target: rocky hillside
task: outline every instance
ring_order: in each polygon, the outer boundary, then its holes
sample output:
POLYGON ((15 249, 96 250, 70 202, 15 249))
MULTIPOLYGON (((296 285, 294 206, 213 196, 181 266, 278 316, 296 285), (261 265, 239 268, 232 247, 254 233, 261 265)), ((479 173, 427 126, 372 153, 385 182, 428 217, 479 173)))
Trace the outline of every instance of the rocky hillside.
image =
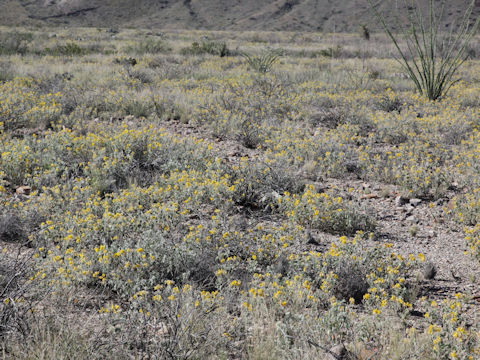
MULTIPOLYGON (((344 0, 340 1, 328 0, 235 0, 0 0, 0 24, 10 26, 43 24, 73 26, 95 26, 100 27, 125 26, 149 28, 235 30, 279 30, 326 31, 330 32, 356 30, 360 24, 368 24, 373 28, 376 22, 370 14, 368 0, 344 0)), ((466 7, 468 0, 454 0, 447 2, 444 17, 447 27, 466 7)), ((374 2, 387 14, 391 14, 397 9, 403 12, 403 0, 378 0, 374 2)), ((428 0, 423 0, 419 2, 428 5, 428 0)))

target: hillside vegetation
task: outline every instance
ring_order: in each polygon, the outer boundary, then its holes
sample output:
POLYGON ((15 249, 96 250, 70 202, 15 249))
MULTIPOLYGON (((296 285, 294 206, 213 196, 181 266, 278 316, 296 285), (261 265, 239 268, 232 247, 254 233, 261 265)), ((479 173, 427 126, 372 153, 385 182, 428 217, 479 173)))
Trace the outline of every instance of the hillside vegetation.
POLYGON ((0 34, 0 333, 0 354, 7 359, 458 359, 479 359, 478 290, 480 247, 480 131, 479 39, 475 38, 468 49, 469 59, 457 74, 461 79, 436 103, 420 96, 393 57, 394 50, 388 39, 373 33, 368 40, 360 35, 280 32, 160 31, 121 29, 2 28, 0 34))
MULTIPOLYGON (((367 24, 373 28, 377 28, 377 21, 372 18, 367 0, 345 0, 341 1, 321 0, 280 0, 272 1, 262 0, 256 1, 248 0, 236 1, 214 0, 161 0, 56 0, 1 0, 0 5, 0 25, 40 25, 109 27, 113 26, 172 29, 253 30, 322 31, 327 32, 356 31, 361 24, 367 24)), ((470 0, 455 0, 447 2, 443 20, 447 29, 464 12, 470 0)), ((404 1, 381 0, 374 3, 392 19, 392 14, 405 11, 404 1)), ((428 6, 428 1, 421 1, 422 5, 428 6)), ((479 16, 478 8, 473 15, 479 16)))

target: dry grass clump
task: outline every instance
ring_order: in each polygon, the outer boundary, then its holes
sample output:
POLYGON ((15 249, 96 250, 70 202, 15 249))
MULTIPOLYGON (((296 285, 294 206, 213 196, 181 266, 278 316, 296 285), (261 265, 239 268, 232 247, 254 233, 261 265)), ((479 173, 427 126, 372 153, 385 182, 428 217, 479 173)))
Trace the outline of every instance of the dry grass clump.
POLYGON ((14 213, 6 213, 0 215, 0 240, 7 242, 20 242, 24 241, 26 236, 24 227, 22 219, 18 215, 14 213))

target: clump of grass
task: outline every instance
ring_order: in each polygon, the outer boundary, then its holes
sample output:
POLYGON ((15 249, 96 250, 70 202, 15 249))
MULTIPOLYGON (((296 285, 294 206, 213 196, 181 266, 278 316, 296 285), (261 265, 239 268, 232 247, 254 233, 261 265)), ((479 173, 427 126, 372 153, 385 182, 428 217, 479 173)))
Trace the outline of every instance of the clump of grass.
POLYGON ((255 55, 244 53, 242 55, 246 60, 249 67, 255 71, 261 74, 265 74, 271 71, 275 63, 277 63, 281 55, 279 51, 271 50, 265 50, 261 54, 255 55))
POLYGON ((330 108, 332 109, 324 108, 320 108, 319 111, 312 115, 310 119, 310 123, 315 127, 319 126, 323 126, 329 129, 334 129, 340 124, 344 123, 346 115, 342 109, 338 108, 330 108))
POLYGON ((337 299, 348 301, 352 298, 357 303, 361 303, 365 294, 367 293, 369 286, 364 269, 361 268, 360 265, 352 261, 342 261, 336 267, 335 272, 337 277, 332 289, 337 299))
POLYGON ((440 7, 432 0, 429 3, 429 15, 425 16, 419 9, 418 1, 413 1, 410 7, 405 0, 407 20, 407 26, 400 28, 406 42, 406 49, 401 47, 398 37, 393 31, 392 26, 388 24, 385 17, 370 0, 369 1, 372 10, 384 29, 400 56, 397 60, 411 80, 413 81, 418 92, 431 100, 436 100, 447 94, 449 90, 459 79, 453 78, 457 71, 468 57, 468 45, 476 31, 480 22, 479 17, 472 26, 470 20, 476 1, 472 1, 466 10, 461 21, 456 30, 452 27, 452 31, 443 37, 439 32, 446 2, 442 0, 440 7))
POLYGON ((0 240, 8 242, 19 242, 25 239, 25 234, 23 222, 17 214, 13 213, 0 213, 0 240))

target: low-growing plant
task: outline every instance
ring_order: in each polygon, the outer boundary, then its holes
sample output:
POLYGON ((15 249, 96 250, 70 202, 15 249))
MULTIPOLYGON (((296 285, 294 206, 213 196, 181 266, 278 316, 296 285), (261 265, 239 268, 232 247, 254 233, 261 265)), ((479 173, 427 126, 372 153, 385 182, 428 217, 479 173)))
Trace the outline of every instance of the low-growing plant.
MULTIPOLYGON (((398 208, 396 219, 388 212, 397 196, 422 198, 411 202, 419 227, 428 218, 436 223, 429 236, 456 237, 452 229, 464 227, 470 252, 480 259, 480 164, 477 63, 466 63, 462 75, 470 78, 451 87, 449 98, 441 103, 428 101, 413 93, 404 74, 373 77, 372 68, 385 75, 394 69, 383 42, 364 53, 359 36, 325 36, 277 33, 240 34, 208 33, 217 45, 231 36, 253 54, 260 54, 265 45, 240 42, 258 36, 284 52, 280 72, 273 67, 261 76, 240 57, 192 56, 188 52, 171 54, 107 54, 105 45, 124 51, 136 41, 145 41, 145 31, 126 30, 114 38, 103 32, 74 28, 49 36, 34 28, 35 42, 28 44, 25 56, 0 55, 0 64, 7 64, 8 80, 0 83, 0 242, 6 249, 0 258, 0 354, 8 358, 62 358, 95 359, 112 358, 209 359, 324 359, 338 350, 345 359, 477 359, 479 349, 478 326, 468 318, 476 301, 451 292, 430 292, 435 271, 445 272, 444 254, 433 263, 422 254, 404 255, 404 243, 387 244, 382 240, 423 235, 421 228, 389 225, 410 223, 398 208), (52 56, 39 50, 58 36, 58 45, 73 41, 88 50, 89 56, 52 56), (341 42, 343 62, 332 62, 330 58, 308 58, 322 49, 334 48, 341 42), (22 255, 34 258, 22 270, 13 263, 18 249, 22 255), (369 56, 369 66, 361 66, 364 56, 369 56), (362 69, 349 78, 348 69, 362 69)), ((180 43, 199 36, 199 32, 173 31, 166 37, 180 43)), ((468 288, 470 272, 458 280, 458 286, 468 288)))
POLYGON ((335 129, 339 125, 345 122, 345 113, 342 109, 336 108, 321 108, 311 116, 310 121, 311 125, 315 127, 322 126, 331 129, 335 129))
POLYGON ((181 54, 186 55, 198 55, 207 54, 214 55, 222 57, 228 56, 230 54, 230 50, 225 42, 206 41, 202 41, 201 43, 197 42, 193 42, 190 47, 184 48, 181 50, 181 54))
POLYGON ((59 119, 61 112, 61 105, 59 100, 61 97, 61 93, 53 93, 43 94, 39 85, 39 81, 31 78, 16 78, 11 81, 0 84, 0 121, 5 129, 10 130, 14 130, 25 127, 38 128, 44 128, 50 126, 54 122, 59 119))
POLYGON ((346 201, 340 196, 330 193, 317 193, 311 185, 300 195, 293 195, 286 193, 278 199, 281 209, 285 212, 287 216, 295 220, 300 224, 304 226, 335 234, 348 234, 352 235, 359 231, 368 232, 373 232, 376 227, 375 220, 354 204, 346 201))
POLYGON ((113 62, 116 64, 119 64, 125 66, 133 66, 137 65, 137 59, 136 59, 132 57, 118 57, 120 58, 115 58, 113 62))
POLYGON ((261 145, 264 140, 262 136, 262 130, 260 126, 256 124, 252 124, 252 122, 246 120, 241 122, 238 135, 237 134, 237 139, 247 148, 252 149, 256 149, 260 145, 261 145))
POLYGON ((273 209, 279 206, 277 202, 281 194, 285 192, 296 194, 300 192, 305 185, 303 181, 296 179, 289 169, 287 164, 273 166, 269 166, 261 162, 255 163, 247 159, 243 159, 239 167, 232 168, 227 170, 231 177, 234 187, 233 200, 235 204, 257 208, 273 209))
MULTIPOLYGON (((33 302, 28 298, 30 289, 30 284, 28 281, 28 277, 31 270, 31 258, 30 254, 23 253, 20 246, 16 252, 12 254, 12 258, 6 255, 6 251, 4 248, 2 258, 0 262, 0 349, 1 353, 9 350, 5 348, 5 339, 12 334, 16 335, 27 336, 31 321, 29 318, 33 307, 33 302)), ((40 300, 38 297, 35 302, 40 300)))
POLYGON ((90 51, 86 48, 81 46, 74 42, 68 42, 65 44, 59 44, 52 48, 46 48, 43 52, 46 54, 57 56, 70 56, 68 57, 77 56, 81 56, 86 54, 90 51))
POLYGON ((167 53, 171 51, 171 47, 162 39, 158 39, 148 38, 148 39, 138 42, 137 41, 134 45, 130 45, 126 47, 125 51, 128 53, 141 55, 146 54, 154 54, 167 53))
POLYGON ((156 285, 152 291, 140 291, 133 295, 129 308, 104 307, 104 316, 117 318, 117 338, 115 342, 120 346, 127 346, 130 351, 141 357, 156 357, 164 359, 193 359, 199 356, 207 358, 214 354, 219 355, 225 351, 227 338, 221 334, 226 332, 228 325, 220 326, 221 312, 218 308, 222 301, 211 299, 201 295, 189 284, 181 285, 169 279, 156 285))
POLYGON ((384 95, 381 99, 377 105, 378 109, 379 109, 386 112, 394 112, 392 111, 400 112, 404 105, 404 102, 399 98, 395 96, 384 95))
POLYGON ((328 47, 330 48, 320 50, 319 54, 324 57, 331 58, 337 58, 341 55, 343 50, 342 46, 338 45, 334 47, 328 47))
POLYGON ((362 302, 364 295, 368 292, 369 286, 366 275, 365 270, 361 268, 361 265, 352 261, 347 260, 337 264, 334 271, 336 276, 336 279, 332 288, 332 292, 337 299, 347 302, 353 299, 358 304, 362 302))
POLYGON ((0 83, 12 80, 14 77, 14 72, 12 67, 10 63, 8 62, 0 62, 0 83))
POLYGON ((141 100, 133 99, 130 100, 123 105, 123 110, 126 115, 131 115, 135 117, 136 118, 145 118, 152 114, 153 110, 153 106, 150 102, 146 102, 141 100))
POLYGON ((7 242, 21 242, 25 241, 26 236, 25 231, 25 227, 22 219, 15 213, 0 212, 0 240, 7 242))
POLYGON ((252 54, 244 53, 241 55, 245 58, 248 65, 251 69, 261 74, 265 74, 271 71, 274 65, 280 58, 281 54, 279 51, 271 50, 265 50, 260 54, 254 55, 252 54))
POLYGON ((18 54, 23 55, 27 53, 28 49, 28 45, 33 39, 33 33, 9 32, 5 32, 0 34, 0 55, 13 55, 18 54))

